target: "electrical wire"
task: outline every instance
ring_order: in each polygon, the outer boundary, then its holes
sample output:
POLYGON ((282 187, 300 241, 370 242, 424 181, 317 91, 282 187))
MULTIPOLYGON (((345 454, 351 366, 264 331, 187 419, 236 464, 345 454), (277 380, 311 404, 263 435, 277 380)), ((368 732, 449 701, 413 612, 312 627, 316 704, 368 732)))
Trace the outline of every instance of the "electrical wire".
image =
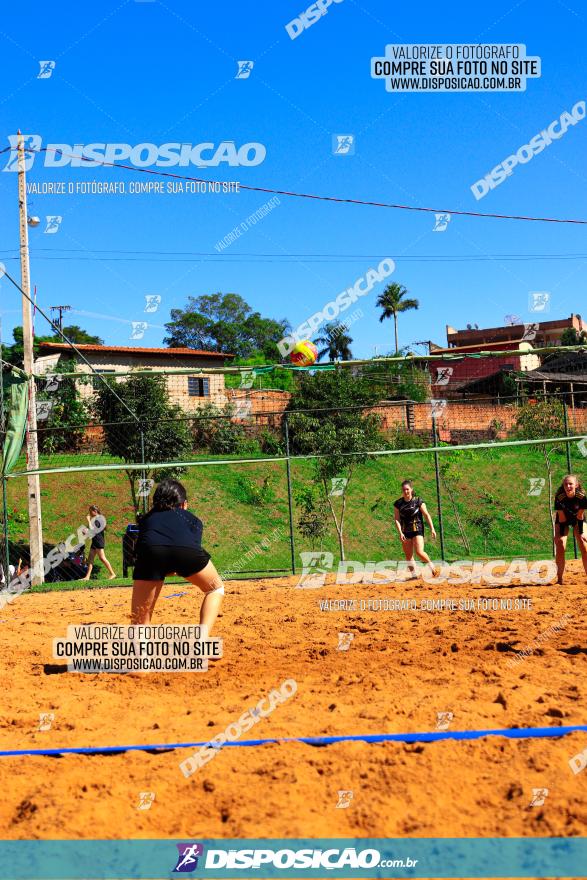
MULTIPOLYGON (((196 258, 200 262, 257 263, 289 263, 301 261, 312 263, 342 263, 373 259, 379 260, 387 258, 409 262, 468 263, 502 261, 522 262, 554 260, 570 261, 579 260, 587 260, 587 254, 502 254, 468 255, 464 254, 442 255, 338 254, 256 254, 252 253, 236 254, 215 254, 211 252, 171 251, 138 251, 81 249, 35 248, 30 250, 37 260, 82 261, 99 262, 133 261, 142 262, 193 262, 186 257, 196 258), (123 256, 94 257, 87 254, 114 254, 123 256), (79 254, 82 256, 62 256, 62 254, 79 254)), ((13 249, 0 252, 0 254, 14 253, 2 258, 7 261, 15 261, 21 258, 13 249)))
MULTIPOLYGON (((468 211, 445 208, 408 205, 342 197, 330 196, 243 184, 239 181, 239 189, 248 191, 259 192, 340 204, 350 204, 399 210, 430 213, 448 213, 455 216, 465 216, 494 219, 557 223, 580 225, 587 225, 587 220, 583 219, 543 217, 520 215, 514 215, 468 211)), ((52 152, 59 155, 92 163, 92 167, 99 166, 117 168, 149 175, 207 184, 209 181, 203 178, 144 168, 140 168, 122 163, 116 163, 87 158, 82 155, 69 154, 62 150, 50 147, 43 147, 38 150, 27 149, 27 152, 52 152)), ((234 183, 234 181, 213 181, 221 185, 234 183)))

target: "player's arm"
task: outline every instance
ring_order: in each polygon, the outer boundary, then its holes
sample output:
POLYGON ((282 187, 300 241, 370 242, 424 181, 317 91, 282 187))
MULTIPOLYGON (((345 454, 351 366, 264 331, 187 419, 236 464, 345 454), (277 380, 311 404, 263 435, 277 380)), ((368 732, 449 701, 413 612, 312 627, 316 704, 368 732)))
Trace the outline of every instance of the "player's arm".
POLYGON ((398 508, 394 506, 394 513, 395 525, 398 531, 399 536, 401 541, 404 542, 406 539, 402 529, 399 512, 398 508))
POLYGON ((559 499, 555 495, 555 503, 554 507, 555 511, 555 517, 559 523, 565 523, 567 520, 566 514, 561 503, 559 499))
POLYGON ((432 519, 430 514, 425 503, 422 501, 421 507, 421 511, 423 516, 428 524, 431 531, 432 538, 436 538, 436 533, 432 519))

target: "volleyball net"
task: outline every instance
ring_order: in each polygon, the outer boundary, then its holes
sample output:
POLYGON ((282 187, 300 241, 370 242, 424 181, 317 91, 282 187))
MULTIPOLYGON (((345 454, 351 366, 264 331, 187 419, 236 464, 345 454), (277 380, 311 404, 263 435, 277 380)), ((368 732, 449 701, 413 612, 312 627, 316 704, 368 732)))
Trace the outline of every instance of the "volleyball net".
MULTIPOLYGON (((544 557, 552 554, 552 495, 565 473, 576 470, 581 478, 587 464, 587 350, 579 345, 535 349, 522 340, 517 349, 459 352, 450 350, 294 367, 290 364, 210 366, 170 354, 171 367, 123 369, 120 364, 94 363, 38 308, 62 342, 59 353, 36 361, 32 376, 2 359, 2 539, 0 553, 3 572, 30 558, 28 508, 31 475, 39 478, 44 556, 84 523, 88 505, 95 504, 107 515, 109 554, 116 570, 125 569, 123 538, 149 506, 155 484, 167 475, 184 481, 191 504, 206 523, 205 543, 226 576, 296 572, 305 552, 326 553, 334 558, 376 562, 400 555, 393 526, 393 500, 399 496, 402 479, 413 478, 416 493, 426 501, 439 532, 434 558, 544 557)), ((48 580, 70 580, 74 571, 48 571, 48 580)))
MULTIPOLYGON (((548 558, 552 556, 552 495, 568 471, 587 481, 587 408, 565 390, 517 389, 516 395, 468 399, 430 398, 432 388, 416 376, 420 399, 385 400, 344 406, 335 402, 299 407, 299 383, 320 385, 320 371, 295 372, 292 391, 250 384, 237 371, 238 383, 222 385, 222 394, 189 394, 188 378, 207 378, 195 374, 131 373, 106 379, 68 372, 36 377, 38 467, 45 553, 84 523, 89 503, 97 504, 108 520, 107 555, 119 575, 123 569, 123 540, 127 530, 150 505, 156 482, 169 475, 185 483, 190 506, 205 522, 204 543, 225 578, 299 573, 305 553, 325 553, 335 566, 342 557, 365 564, 402 557, 393 522, 393 501, 400 496, 402 479, 413 479, 415 493, 426 501, 439 535, 427 548, 433 559, 548 558)), ((3 558, 6 566, 28 557, 27 478, 31 473, 24 446, 3 478, 3 558)), ((371 397, 381 394, 372 373, 358 365, 331 365, 330 374, 351 376, 352 384, 371 386, 371 397)), ((73 580, 68 568, 48 573, 47 580, 73 580)), ((405 358, 405 369, 413 372, 413 365, 405 358)))

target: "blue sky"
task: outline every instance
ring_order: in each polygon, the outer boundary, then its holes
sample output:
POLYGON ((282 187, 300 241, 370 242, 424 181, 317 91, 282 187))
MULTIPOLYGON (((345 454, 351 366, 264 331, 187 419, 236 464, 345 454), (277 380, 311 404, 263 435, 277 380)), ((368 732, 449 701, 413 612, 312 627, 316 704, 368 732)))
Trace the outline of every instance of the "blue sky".
MULTIPOLYGON (((46 3, 12 4, 4 13, 0 33, 0 114, 3 147, 17 129, 42 135, 43 144, 257 142, 266 145, 266 158, 258 167, 174 168, 174 172, 257 186, 446 209, 578 218, 585 218, 587 120, 579 123, 478 202, 469 186, 587 95, 582 69, 584 8, 574 3, 518 2, 393 5, 381 0, 348 0, 328 6, 327 14, 292 41, 284 26, 307 6, 305 0, 278 3, 197 5, 182 0, 105 2, 96 7, 62 2, 54 13, 46 3), (370 59, 391 43, 525 43, 528 54, 542 58, 542 78, 528 80, 525 93, 387 93, 382 81, 370 79, 370 59), (332 134, 355 134, 354 156, 332 155, 332 134), (52 77, 38 80, 39 60, 56 60, 52 77), (253 60, 250 78, 236 79, 237 60, 253 60)), ((170 308, 184 307, 188 297, 218 291, 239 293, 259 312, 298 325, 368 270, 383 256, 394 256, 397 267, 391 279, 404 284, 421 307, 400 319, 400 344, 427 339, 445 343, 445 324, 494 326, 512 312, 528 322, 528 292, 551 291, 550 319, 581 311, 585 298, 585 260, 414 261, 414 257, 510 254, 586 254, 585 227, 453 216, 446 232, 433 233, 434 215, 281 197, 280 205, 214 260, 160 253, 156 261, 114 251, 215 253, 214 245, 271 197, 245 191, 236 194, 88 195, 36 195, 29 198, 29 214, 63 216, 58 234, 44 234, 45 223, 30 232, 32 279, 43 307, 65 302, 76 310, 65 317, 115 345, 161 345, 170 308), (313 262, 293 254, 341 254, 340 262, 313 262), (131 320, 150 323, 142 340, 130 341, 131 320), (144 315, 145 294, 163 297, 157 314, 144 315), (236 261, 243 254, 276 255, 256 262, 236 261)), ((365 316, 352 326, 354 356, 388 352, 394 335, 391 322, 379 323, 375 303, 381 284, 358 303, 365 316)), ((0 260, 18 274, 17 175, 0 172, 0 260)), ((137 181, 150 178, 140 173, 100 168, 46 169, 38 156, 28 182, 137 181)), ((19 295, 6 280, 0 282, 3 340, 9 342, 13 325, 21 323, 19 295)))

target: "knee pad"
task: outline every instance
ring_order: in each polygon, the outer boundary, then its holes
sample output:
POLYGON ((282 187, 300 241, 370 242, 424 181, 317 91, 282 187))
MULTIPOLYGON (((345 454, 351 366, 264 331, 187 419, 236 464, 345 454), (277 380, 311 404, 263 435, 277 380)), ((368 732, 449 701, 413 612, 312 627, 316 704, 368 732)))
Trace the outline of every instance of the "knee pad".
POLYGON ((221 583, 217 586, 212 586, 210 589, 204 590, 205 594, 207 595, 214 592, 224 596, 225 592, 224 584, 222 583, 221 583))

